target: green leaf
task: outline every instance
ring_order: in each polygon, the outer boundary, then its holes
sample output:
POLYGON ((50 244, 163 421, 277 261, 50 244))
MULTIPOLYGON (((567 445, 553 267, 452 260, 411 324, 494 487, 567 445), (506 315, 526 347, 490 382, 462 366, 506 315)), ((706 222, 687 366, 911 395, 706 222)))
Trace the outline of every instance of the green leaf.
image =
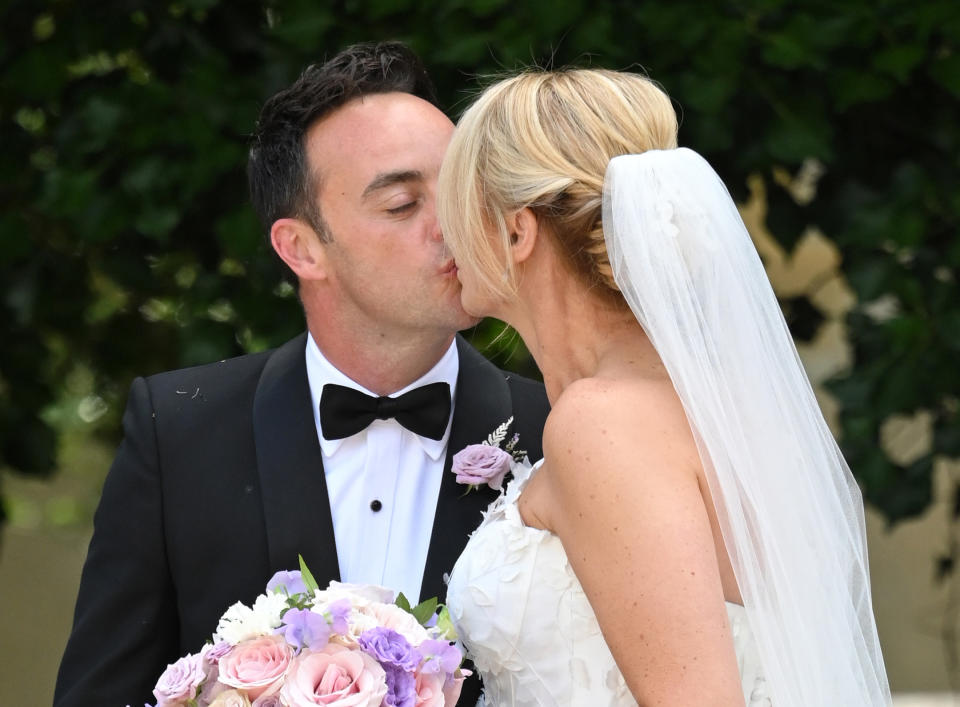
POLYGON ((301 577, 309 593, 313 593, 320 588, 314 577, 306 565, 302 555, 298 554, 299 568, 300 566, 301 577))
POLYGON ((852 106, 886 99, 894 92, 895 84, 889 79, 858 69, 838 69, 831 83, 830 88, 834 98, 836 108, 843 111, 852 106))
POLYGON ((890 47, 880 52, 873 57, 873 64, 878 70, 891 75, 901 82, 907 81, 913 71, 925 56, 926 52, 925 46, 905 44, 890 47))
POLYGON ((438 599, 434 597, 421 602, 410 611, 421 625, 425 624, 436 611, 438 604, 438 599))

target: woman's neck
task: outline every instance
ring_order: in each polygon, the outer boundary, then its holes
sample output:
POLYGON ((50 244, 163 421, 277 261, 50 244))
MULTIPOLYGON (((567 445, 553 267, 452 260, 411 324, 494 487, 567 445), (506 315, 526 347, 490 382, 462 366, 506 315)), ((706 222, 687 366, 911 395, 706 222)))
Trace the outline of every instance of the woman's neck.
POLYGON ((580 379, 598 376, 661 375, 662 363, 642 328, 627 305, 611 302, 610 298, 592 291, 575 276, 559 268, 541 268, 537 276, 526 273, 517 298, 499 317, 515 328, 524 341, 542 373, 550 401, 554 402, 568 385, 580 379))

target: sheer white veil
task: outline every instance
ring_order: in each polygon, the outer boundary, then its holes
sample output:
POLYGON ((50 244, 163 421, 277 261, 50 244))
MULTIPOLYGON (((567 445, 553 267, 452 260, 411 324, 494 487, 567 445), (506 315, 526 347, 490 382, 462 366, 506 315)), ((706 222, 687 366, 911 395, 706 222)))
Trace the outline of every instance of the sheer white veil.
POLYGON ((603 228, 616 283, 665 364, 692 427, 775 707, 878 706, 891 702, 872 609, 861 494, 823 418, 766 274, 741 218, 721 179, 701 156, 687 148, 618 156, 609 163, 604 184, 603 228))

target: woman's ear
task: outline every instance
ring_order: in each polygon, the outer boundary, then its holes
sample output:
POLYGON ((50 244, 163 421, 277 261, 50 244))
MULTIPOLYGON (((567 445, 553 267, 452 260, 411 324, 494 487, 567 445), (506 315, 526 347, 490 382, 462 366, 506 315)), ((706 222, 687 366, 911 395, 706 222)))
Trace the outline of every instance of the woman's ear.
POLYGON ((507 218, 507 225, 510 232, 510 252, 514 263, 518 264, 528 259, 534 250, 539 234, 539 222, 535 213, 528 207, 524 207, 507 218))
POLYGON ((273 249, 281 259, 297 276, 300 281, 319 280, 327 278, 326 259, 326 251, 317 234, 302 220, 291 218, 280 218, 272 224, 270 238, 273 249))

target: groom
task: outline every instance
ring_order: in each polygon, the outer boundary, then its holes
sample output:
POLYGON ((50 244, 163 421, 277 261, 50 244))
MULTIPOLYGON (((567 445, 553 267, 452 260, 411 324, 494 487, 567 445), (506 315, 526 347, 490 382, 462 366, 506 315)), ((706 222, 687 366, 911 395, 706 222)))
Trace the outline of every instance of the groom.
MULTIPOLYGON (((351 46, 320 67, 314 66, 264 105, 250 151, 249 172, 252 196, 277 254, 296 278, 308 331, 276 350, 134 380, 124 418, 124 438, 105 484, 83 573, 72 633, 59 671, 55 706, 143 705, 166 664, 200 648, 229 604, 253 600, 276 570, 296 568, 300 553, 319 581, 373 582, 403 591, 412 599, 446 595, 443 581, 494 493, 486 489, 466 495, 449 470, 453 453, 481 440, 512 415, 522 445, 537 459, 547 402, 541 385, 496 369, 454 333, 474 323, 461 307, 455 266, 444 248, 435 213, 436 179, 453 124, 435 107, 432 85, 418 59, 401 44, 351 46)), ((474 704, 478 685, 465 686, 462 704, 474 704)))

